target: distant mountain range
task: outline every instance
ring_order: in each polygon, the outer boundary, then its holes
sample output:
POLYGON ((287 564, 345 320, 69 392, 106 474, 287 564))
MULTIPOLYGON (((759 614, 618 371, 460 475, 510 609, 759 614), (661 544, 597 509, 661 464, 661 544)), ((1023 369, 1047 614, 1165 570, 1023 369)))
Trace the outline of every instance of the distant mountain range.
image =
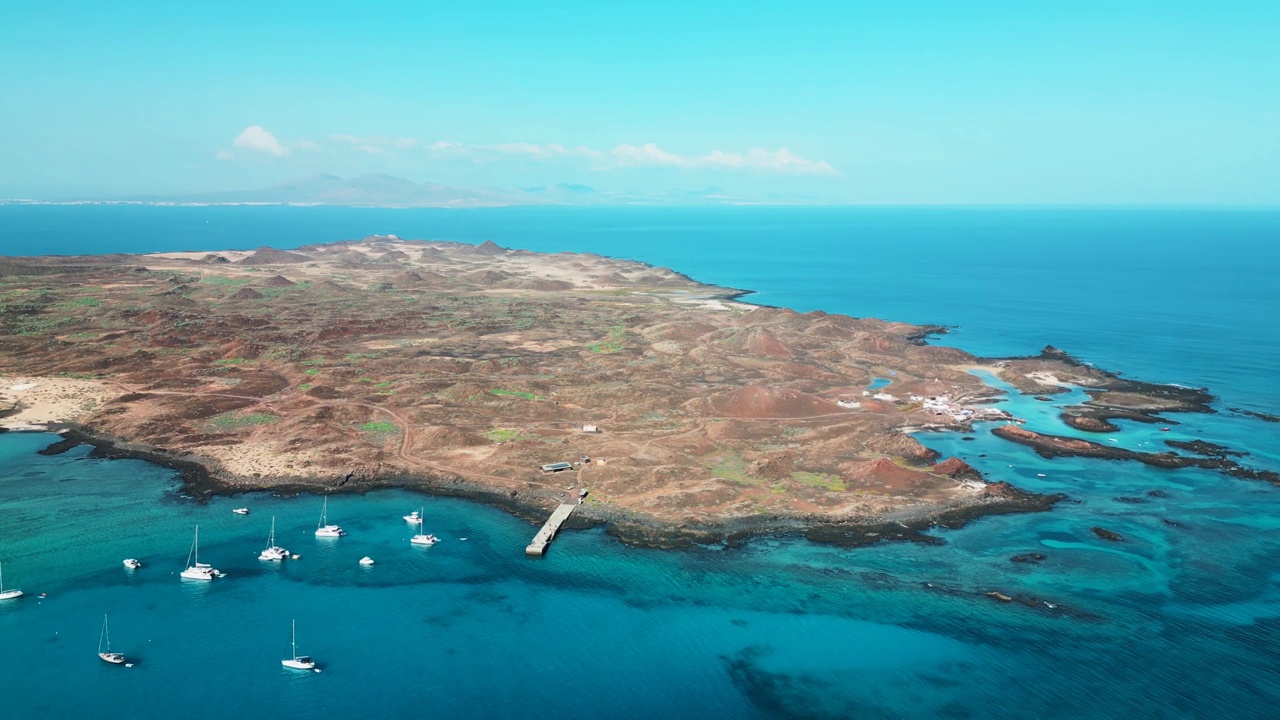
POLYGON ((153 202, 230 204, 237 203, 313 204, 355 206, 406 207, 483 207, 526 203, 508 193, 470 189, 417 181, 381 174, 370 174, 349 179, 327 174, 319 174, 294 181, 257 189, 171 196, 142 197, 137 200, 153 202))
MULTIPOLYGON (((510 190, 465 188, 412 180, 383 174, 368 174, 353 178, 344 178, 327 174, 320 174, 259 189, 171 195, 129 196, 110 198, 81 198, 62 202, 89 203, 131 203, 192 205, 215 204, 281 204, 368 207, 450 207, 467 208, 542 205, 670 205, 745 204, 753 201, 728 195, 718 188, 711 187, 700 190, 677 190, 643 195, 602 191, 584 184, 561 183, 551 186, 524 187, 510 190)), ((766 197, 766 203, 801 204, 815 202, 814 198, 790 197, 783 201, 766 197)))

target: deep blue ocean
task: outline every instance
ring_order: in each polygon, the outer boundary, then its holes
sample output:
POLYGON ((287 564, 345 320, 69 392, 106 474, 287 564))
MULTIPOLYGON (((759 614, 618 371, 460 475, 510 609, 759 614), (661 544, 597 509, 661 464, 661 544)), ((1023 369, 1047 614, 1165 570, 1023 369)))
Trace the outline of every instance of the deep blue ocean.
MULTIPOLYGON (((563 533, 541 562, 522 557, 535 527, 486 506, 395 491, 333 498, 328 514, 351 534, 328 545, 312 536, 321 500, 250 495, 198 504, 181 496, 173 473, 141 462, 89 459, 82 448, 51 458, 34 453, 56 438, 39 434, 0 434, 0 551, 5 587, 22 587, 27 596, 0 604, 0 711, 11 717, 199 717, 410 716, 451 717, 1261 718, 1280 716, 1280 488, 1197 470, 1164 471, 1132 463, 1043 458, 979 429, 973 442, 951 434, 920 435, 925 444, 1030 491, 1067 493, 1071 500, 1046 513, 986 518, 959 530, 938 530, 941 546, 887 543, 851 551, 789 537, 761 538, 740 548, 661 552, 624 547, 599 530, 563 533), (198 521, 202 556, 229 575, 204 588, 177 580, 198 521), (296 617, 300 650, 319 659, 323 674, 292 674, 279 667, 296 617), (427 550, 410 547, 402 515, 421 506, 441 544, 427 550), (111 613, 112 648, 137 659, 135 668, 108 667, 94 656, 103 613, 111 613), (258 562, 273 515, 279 540, 302 558, 274 568, 258 562), (992 600, 990 591, 1038 598, 1033 606, 992 600), (1011 555, 1043 552, 1043 564, 1012 563, 1011 555), (1100 540, 1093 525, 1123 534, 1123 543, 1100 540), (127 573, 123 557, 139 557, 145 567, 127 573)), ((1230 409, 1280 413, 1280 210, 1193 209, 792 208, 403 210, 251 207, 0 206, 0 254, 67 254, 290 247, 380 233, 632 258, 673 268, 705 282, 756 291, 749 302, 954 326, 940 341, 986 355, 1031 354, 1049 343, 1128 377, 1211 388, 1219 413, 1176 416, 1172 433, 1130 423, 1105 438, 1128 447, 1155 451, 1167 438, 1205 439, 1248 452, 1244 465, 1280 471, 1280 427, 1230 409)), ((1012 393, 1005 406, 1036 430, 1066 434, 1055 409, 1079 398, 1075 393, 1045 403, 1012 393)))

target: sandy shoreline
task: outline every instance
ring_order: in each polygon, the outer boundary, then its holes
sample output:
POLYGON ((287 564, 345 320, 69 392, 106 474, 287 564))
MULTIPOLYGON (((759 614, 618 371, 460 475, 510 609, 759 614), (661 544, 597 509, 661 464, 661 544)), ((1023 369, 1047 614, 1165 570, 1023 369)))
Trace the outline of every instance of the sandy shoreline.
POLYGON ((0 380, 0 429, 43 431, 53 426, 74 422, 92 412, 117 393, 104 382, 95 380, 49 377, 2 376, 0 380))

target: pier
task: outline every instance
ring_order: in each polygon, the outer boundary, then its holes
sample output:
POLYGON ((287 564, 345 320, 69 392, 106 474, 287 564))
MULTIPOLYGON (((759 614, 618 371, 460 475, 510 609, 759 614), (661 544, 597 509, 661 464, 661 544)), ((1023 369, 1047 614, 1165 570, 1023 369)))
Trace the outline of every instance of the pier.
POLYGON ((561 526, 577 506, 577 504, 563 503, 556 508, 525 550, 526 556, 542 556, 545 552, 547 547, 561 526))

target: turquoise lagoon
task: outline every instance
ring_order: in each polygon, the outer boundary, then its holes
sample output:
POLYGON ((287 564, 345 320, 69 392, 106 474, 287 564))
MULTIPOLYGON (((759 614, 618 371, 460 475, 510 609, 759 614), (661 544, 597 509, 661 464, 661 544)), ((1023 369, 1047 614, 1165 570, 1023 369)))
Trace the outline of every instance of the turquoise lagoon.
MULTIPOLYGON (((623 546, 599 529, 562 534, 542 561, 522 557, 533 526, 483 505, 398 491, 331 497, 329 515, 351 534, 334 542, 313 538, 321 498, 251 494, 199 503, 182 496, 174 473, 138 461, 93 459, 83 447, 54 457, 35 454, 53 435, 0 434, 0 556, 7 586, 23 587, 26 597, 0 605, 0 699, 12 717, 298 717, 325 714, 456 717, 1268 717, 1280 706, 1280 490, 1202 470, 1161 471, 1134 463, 1042 458, 977 426, 971 434, 921 434, 925 444, 1025 489, 1069 496, 1051 512, 985 518, 959 530, 937 530, 938 545, 894 543, 849 550, 787 537, 758 538, 740 547, 657 552, 623 546), (196 523, 201 525, 201 556, 229 575, 209 585, 178 580, 196 523), (135 668, 108 667, 94 656, 102 613, 110 613, 113 647, 137 661, 135 668), (299 675, 280 668, 296 617, 301 651, 316 656, 325 672, 299 675), (412 548, 403 515, 421 506, 440 545, 412 548), (274 515, 279 542, 302 557, 278 567, 257 561, 274 515), (1124 542, 1106 542, 1089 531, 1096 525, 1121 533, 1124 542), (1045 553, 1044 563, 1012 563, 1011 555, 1045 553), (1005 604, 984 595, 994 590, 1029 600, 1005 604), (145 565, 131 574, 120 565, 127 556, 145 565)), ((760 290, 760 302, 962 326, 944 341, 991 354, 1036 352, 1046 341, 1141 378, 1210 386, 1222 399, 1218 414, 1173 416, 1169 432, 1133 422, 1093 439, 1147 451, 1172 438, 1211 440, 1250 452, 1245 465, 1280 469, 1280 427, 1227 408, 1277 412, 1280 333, 1262 320, 1280 308, 1280 288, 1257 280, 1275 269, 1280 213, 1133 211, 749 210, 403 212, 283 208, 1 208, 0 252, 25 254, 27 239, 47 233, 70 252, 259 246, 270 232, 285 246, 377 231, 555 250, 591 250, 669 265, 705 281, 760 290)), ((1057 420, 1057 409, 1079 398, 1071 391, 1045 402, 1013 392, 1003 405, 1038 431, 1080 435, 1057 420)))

